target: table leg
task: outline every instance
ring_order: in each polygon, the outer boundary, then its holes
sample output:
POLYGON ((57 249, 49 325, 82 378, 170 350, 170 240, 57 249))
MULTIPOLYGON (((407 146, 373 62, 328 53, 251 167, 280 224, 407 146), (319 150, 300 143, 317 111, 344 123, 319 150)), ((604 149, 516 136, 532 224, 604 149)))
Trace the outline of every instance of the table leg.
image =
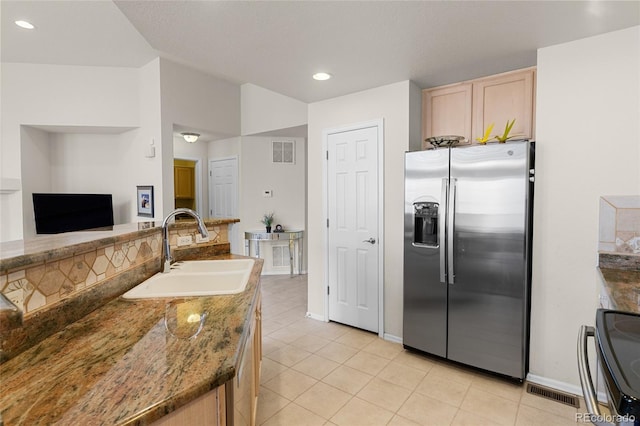
POLYGON ((298 274, 301 275, 302 273, 303 250, 303 241, 301 237, 300 239, 296 240, 296 241, 298 248, 298 274))
POLYGON ((260 258, 260 242, 259 240, 255 240, 254 243, 255 252, 255 256, 256 258, 260 258))
POLYGON ((290 264, 290 275, 293 276, 294 270, 293 254, 294 252, 294 240, 289 239, 289 244, 290 264))

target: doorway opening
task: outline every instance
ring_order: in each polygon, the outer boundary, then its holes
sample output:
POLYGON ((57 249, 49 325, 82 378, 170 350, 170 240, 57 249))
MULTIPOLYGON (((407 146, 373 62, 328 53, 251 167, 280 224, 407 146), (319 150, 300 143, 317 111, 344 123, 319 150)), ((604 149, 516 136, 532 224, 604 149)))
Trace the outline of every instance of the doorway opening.
MULTIPOLYGON (((182 159, 174 159, 174 208, 188 208, 197 212, 196 171, 197 161, 182 159)), ((180 214, 176 216, 176 221, 183 220, 192 220, 191 216, 184 214, 180 214)))

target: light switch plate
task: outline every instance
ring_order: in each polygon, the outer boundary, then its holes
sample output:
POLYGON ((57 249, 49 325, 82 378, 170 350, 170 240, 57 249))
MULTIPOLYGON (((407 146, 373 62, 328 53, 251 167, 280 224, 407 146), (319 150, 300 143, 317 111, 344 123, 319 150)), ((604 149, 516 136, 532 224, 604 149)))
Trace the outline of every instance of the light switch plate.
POLYGON ((6 297, 20 309, 24 309, 24 289, 20 288, 9 292, 5 294, 6 297))
POLYGON ((210 242, 209 237, 203 238, 200 234, 196 234, 196 242, 197 244, 202 243, 210 242))
POLYGON ((193 243, 193 239, 191 235, 186 235, 188 236, 178 236, 177 239, 177 244, 179 247, 189 245, 193 243))
POLYGON ((272 190, 263 190, 263 197, 267 198, 271 198, 273 194, 272 195, 272 190))

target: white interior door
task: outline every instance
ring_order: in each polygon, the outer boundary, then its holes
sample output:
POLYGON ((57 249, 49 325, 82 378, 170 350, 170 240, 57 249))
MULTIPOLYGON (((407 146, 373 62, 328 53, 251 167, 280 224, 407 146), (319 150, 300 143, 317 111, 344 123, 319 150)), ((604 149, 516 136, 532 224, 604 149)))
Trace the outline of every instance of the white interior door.
MULTIPOLYGON (((237 157, 231 157, 229 158, 217 159, 209 161, 209 216, 213 218, 238 218, 238 161, 237 157)), ((237 230, 235 224, 230 224, 228 229, 232 253, 243 253, 244 250, 239 247, 236 234, 237 230)))
POLYGON ((328 134, 327 141, 328 158, 327 170, 328 246, 329 310, 329 319, 338 322, 375 332, 379 330, 379 243, 378 228, 379 215, 378 196, 379 192, 378 169, 378 126, 372 126, 352 130, 328 134))
POLYGON ((210 184, 209 186, 210 190, 209 198, 210 202, 209 215, 216 218, 237 218, 237 158, 230 158, 211 160, 209 164, 210 184))

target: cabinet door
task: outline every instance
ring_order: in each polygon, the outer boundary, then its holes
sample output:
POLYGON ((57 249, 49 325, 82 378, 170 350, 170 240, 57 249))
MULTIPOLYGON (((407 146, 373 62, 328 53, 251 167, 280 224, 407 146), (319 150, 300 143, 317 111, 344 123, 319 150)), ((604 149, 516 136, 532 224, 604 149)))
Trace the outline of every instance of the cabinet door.
POLYGON ((483 135, 485 130, 490 124, 494 123, 492 135, 502 135, 507 121, 516 120, 510 134, 517 139, 528 138, 533 138, 534 92, 534 76, 535 72, 532 68, 526 70, 507 73, 485 79, 473 80, 473 140, 483 135))
POLYGON ((261 299, 260 288, 257 293, 256 301, 252 309, 251 317, 247 323, 251 328, 248 333, 244 347, 234 380, 234 426, 256 426, 258 396, 260 387, 260 379, 262 352, 261 299))
POLYGON ((220 386, 219 388, 212 390, 165 416, 153 423, 154 426, 182 426, 186 425, 193 426, 201 426, 224 425, 225 421, 224 408, 224 386, 220 386))
POLYGON ((174 176, 175 198, 186 198, 191 199, 195 198, 194 179, 194 169, 190 167, 174 166, 174 176))
POLYGON ((251 327, 239 359, 240 359, 236 371, 236 376, 233 380, 234 385, 233 400, 234 411, 233 426, 255 426, 255 419, 253 411, 254 402, 253 379, 254 381, 253 371, 254 367, 253 328, 253 323, 250 322, 251 327))
POLYGON ((464 136, 467 140, 471 140, 472 120, 472 85, 468 82, 431 89, 427 89, 423 90, 423 149, 430 147, 429 143, 425 145, 424 139, 434 136, 454 135, 459 136, 464 136))
POLYGON ((258 292, 254 314, 253 341, 253 360, 254 364, 253 368, 252 395, 253 399, 252 404, 252 425, 255 425, 255 420, 257 416, 257 410, 258 398, 260 387, 262 352, 262 330, 261 311, 262 313, 261 304, 261 293, 259 288, 258 292))

